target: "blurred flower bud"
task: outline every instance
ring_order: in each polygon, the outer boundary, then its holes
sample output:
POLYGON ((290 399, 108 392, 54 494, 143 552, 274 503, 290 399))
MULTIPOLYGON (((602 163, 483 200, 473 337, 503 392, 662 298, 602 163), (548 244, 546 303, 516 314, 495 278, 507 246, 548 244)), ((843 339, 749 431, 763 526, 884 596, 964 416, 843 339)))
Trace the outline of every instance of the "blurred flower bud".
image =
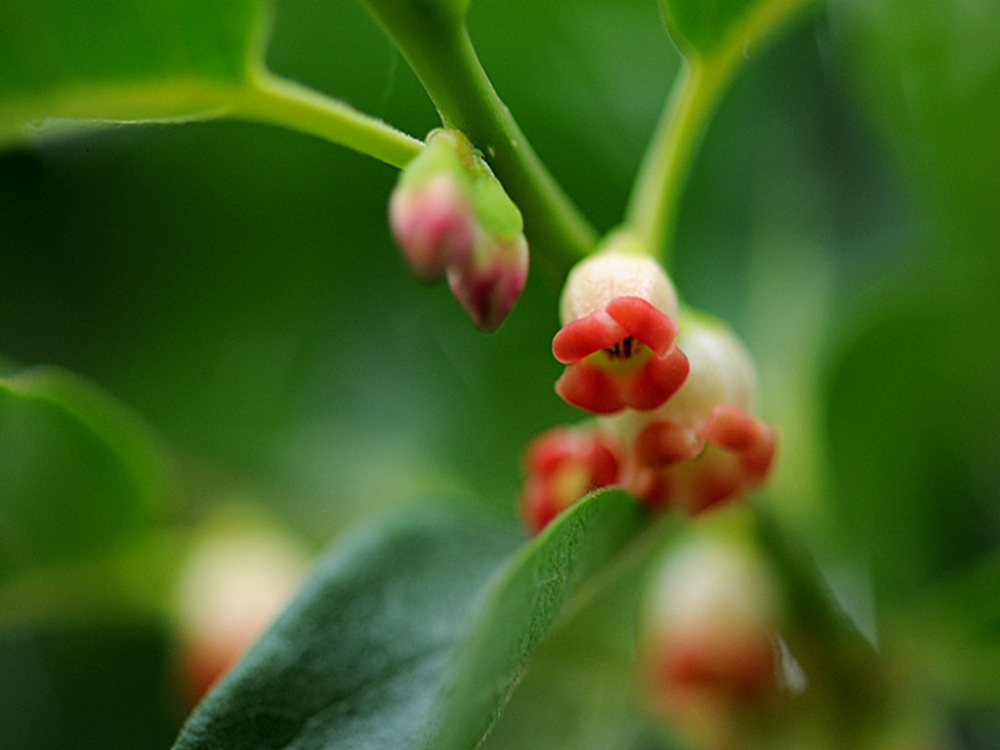
POLYGON ((623 474, 623 484, 632 492, 652 505, 681 505, 695 514, 736 497, 765 480, 773 462, 777 440, 772 430, 748 412, 754 398, 755 374, 749 355, 734 334, 720 323, 689 315, 682 319, 683 328, 676 345, 686 354, 690 367, 688 378, 675 394, 658 409, 645 413, 627 412, 602 420, 606 428, 614 431, 624 443, 631 447, 623 474))
POLYGON ((193 547, 180 573, 175 597, 180 643, 179 665, 182 688, 192 705, 237 661, 287 603, 303 578, 309 560, 302 547, 284 533, 255 521, 251 524, 230 521, 207 529, 193 547))
POLYGON ((558 427, 536 437, 525 450, 523 460, 525 479, 519 502, 521 514, 528 528, 534 533, 539 532, 564 509, 593 490, 614 484, 618 481, 620 462, 618 446, 609 438, 591 428, 558 427))
POLYGON ((659 567, 646 594, 639 638, 640 663, 652 709, 666 720, 671 727, 703 747, 729 747, 741 722, 779 692, 781 659, 777 630, 784 614, 783 589, 769 563, 748 544, 726 538, 702 537, 685 542, 670 552, 659 567))
POLYGON ((626 234, 613 234, 598 253, 580 262, 568 276, 561 300, 562 327, 553 340, 553 355, 567 367, 556 384, 556 391, 567 403, 595 414, 611 414, 627 408, 649 410, 661 405, 675 393, 687 377, 688 365, 685 356, 674 346, 677 330, 673 317, 677 314, 678 302, 672 283, 657 262, 643 252, 635 239, 626 234))
POLYGON ((414 273, 427 282, 447 277, 452 293, 465 309, 476 326, 485 331, 493 331, 502 323, 516 302, 526 282, 529 259, 521 214, 483 159, 462 134, 453 130, 436 130, 429 135, 425 149, 404 169, 390 202, 390 222, 394 235, 414 273))

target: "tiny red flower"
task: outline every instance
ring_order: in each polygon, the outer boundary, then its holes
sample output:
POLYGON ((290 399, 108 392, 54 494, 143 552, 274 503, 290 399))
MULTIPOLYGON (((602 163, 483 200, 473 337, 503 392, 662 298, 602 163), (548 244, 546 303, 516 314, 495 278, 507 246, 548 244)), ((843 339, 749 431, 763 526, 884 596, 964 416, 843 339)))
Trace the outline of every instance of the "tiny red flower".
POLYGON ((766 479, 775 455, 776 437, 770 428, 747 412, 753 393, 754 377, 752 363, 739 341, 726 328, 714 323, 690 322, 677 343, 689 356, 691 370, 688 379, 668 403, 649 413, 630 412, 608 419, 607 423, 630 447, 623 473, 622 485, 653 506, 680 505, 695 514, 737 497, 766 479))
POLYGON ((701 427, 693 429, 666 421, 654 421, 641 430, 635 438, 632 455, 623 483, 640 498, 655 506, 680 504, 692 513, 699 513, 726 501, 734 499, 766 479, 775 454, 776 440, 773 430, 740 408, 731 404, 717 405, 701 427))
POLYGON ((526 476, 520 498, 520 510, 526 524, 533 533, 539 532, 564 509, 591 491, 618 482, 621 464, 619 449, 612 439, 592 429, 559 427, 541 434, 530 443, 524 452, 523 465, 526 476))
POLYGON ((625 409, 650 410, 659 407, 680 388, 688 374, 688 358, 674 345, 678 330, 671 315, 676 314, 677 302, 672 285, 661 267, 649 257, 627 250, 629 237, 612 237, 611 247, 579 264, 568 278, 561 305, 564 326, 553 339, 553 355, 568 367, 556 384, 556 391, 567 403, 595 414, 611 414, 625 409))

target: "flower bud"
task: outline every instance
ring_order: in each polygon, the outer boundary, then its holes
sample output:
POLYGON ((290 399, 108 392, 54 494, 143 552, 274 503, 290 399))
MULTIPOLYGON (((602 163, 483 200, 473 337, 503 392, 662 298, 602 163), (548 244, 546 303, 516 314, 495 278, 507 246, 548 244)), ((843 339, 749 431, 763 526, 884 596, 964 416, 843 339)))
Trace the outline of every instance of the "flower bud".
POLYGON ((620 462, 618 446, 609 438, 590 428, 559 427, 548 431, 535 438, 525 450, 523 461, 525 480, 519 502, 520 510, 526 524, 533 533, 539 532, 564 509, 593 490, 614 484, 618 481, 620 462))
POLYGON ((481 235, 470 258, 466 262, 450 265, 447 274, 450 289, 455 297, 465 309, 476 327, 487 332, 495 330, 505 319, 521 294, 527 278, 529 257, 527 243, 522 234, 506 243, 481 235))
POLYGON ((657 262, 641 252, 641 246, 629 235, 621 233, 610 236, 602 250, 578 264, 570 273, 561 300, 562 327, 553 340, 553 355, 568 367, 556 384, 556 392, 569 404, 596 414, 611 414, 627 408, 649 410, 660 406, 675 393, 687 377, 688 363, 682 352, 675 347, 677 299, 672 283, 657 262))
POLYGON ((180 642, 179 664, 182 687, 186 698, 193 704, 237 661, 290 599, 305 574, 308 557, 298 543, 281 531, 255 521, 251 522, 226 520, 221 524, 215 523, 203 533, 190 552, 179 577, 176 594, 176 609, 180 642))
POLYGON ((403 171, 390 199, 389 210, 390 226, 404 258, 415 275, 425 282, 440 280, 449 266, 463 262, 471 255, 476 239, 477 228, 472 193, 472 181, 459 153, 460 142, 450 131, 438 130, 429 134, 426 147, 403 171))
POLYGON ((485 331, 493 331, 503 322, 521 293, 527 278, 529 258, 521 214, 483 159, 462 134, 452 130, 436 130, 429 135, 425 149, 404 170, 390 201, 390 225, 407 262, 417 276, 428 282, 447 277, 452 293, 466 310, 475 325, 485 331))
POLYGON ((759 709, 777 694, 781 681, 782 660, 778 647, 778 632, 783 617, 784 603, 781 582, 767 561, 750 544, 728 538, 700 536, 672 550, 658 569, 647 592, 639 639, 640 662, 653 709, 684 735, 704 746, 727 746, 736 738, 723 736, 735 730, 742 715, 759 709))

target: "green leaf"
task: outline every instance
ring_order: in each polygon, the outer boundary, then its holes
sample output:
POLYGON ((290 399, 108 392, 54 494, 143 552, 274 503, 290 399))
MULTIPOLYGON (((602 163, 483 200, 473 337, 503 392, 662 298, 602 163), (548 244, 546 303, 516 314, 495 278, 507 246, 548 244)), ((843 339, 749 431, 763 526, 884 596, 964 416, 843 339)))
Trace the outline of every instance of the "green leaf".
POLYGON ((671 515, 656 523, 588 585, 586 595, 578 597, 550 637, 531 658, 524 678, 503 716, 483 745, 483 750, 542 748, 549 750, 604 750, 608 748, 659 748, 661 744, 642 711, 643 699, 636 667, 636 638, 642 597, 651 567, 676 536, 680 518, 671 515))
POLYGON ((160 448, 148 429, 121 404, 91 385, 67 373, 50 369, 37 369, 0 381, 0 524, 0 578, 21 569, 68 561, 78 556, 103 552, 121 543, 154 513, 165 487, 165 463, 160 448))
POLYGON ((261 0, 5 0, 0 6, 0 142, 15 135, 22 123, 48 117, 68 117, 120 120, 185 117, 208 114, 220 108, 221 93, 242 83, 259 61, 264 36, 267 5, 261 0))
POLYGON ((437 508, 369 528, 336 546, 319 565, 311 582, 276 624, 197 709, 180 736, 175 749, 347 747, 383 748, 472 748, 482 741, 509 700, 528 658, 556 620, 566 602, 589 577, 621 549, 643 524, 644 512, 623 492, 606 490, 576 504, 539 536, 517 550, 520 534, 492 517, 466 510, 437 508))
POLYGON ((759 37, 778 25, 800 8, 810 4, 811 0, 660 0, 661 10, 671 35, 686 54, 695 53, 705 56, 716 51, 721 47, 737 48, 743 51, 759 37))
POLYGON ((755 4, 755 0, 662 0, 661 6, 669 28, 679 43, 685 43, 698 50, 706 50, 717 45, 729 31, 748 11, 755 4))

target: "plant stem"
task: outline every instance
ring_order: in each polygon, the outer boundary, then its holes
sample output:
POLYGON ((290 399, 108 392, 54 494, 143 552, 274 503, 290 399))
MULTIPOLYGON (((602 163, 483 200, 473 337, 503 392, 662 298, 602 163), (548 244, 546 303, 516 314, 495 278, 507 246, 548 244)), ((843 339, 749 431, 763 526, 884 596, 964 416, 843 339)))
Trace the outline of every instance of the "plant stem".
POLYGON ((395 129, 382 121, 359 112, 348 105, 294 82, 286 80, 261 70, 250 79, 250 86, 236 94, 232 103, 231 116, 280 125, 317 136, 367 155, 401 169, 419 153, 423 145, 420 141, 395 129))
POLYGON ((545 253, 550 266, 563 267, 589 253, 596 243, 596 232, 546 169, 493 87, 476 54, 463 22, 454 22, 415 10, 406 3, 369 1, 365 4, 399 48, 437 108, 444 125, 460 130, 480 149, 524 215, 526 233, 538 257, 545 253))
POLYGON ((639 172, 626 213, 626 227, 637 234, 654 255, 658 255, 666 265, 670 259, 672 242, 681 196, 691 164, 711 115, 732 71, 723 69, 696 57, 682 67, 639 172))
POLYGON ((671 258, 679 205, 691 164, 722 94, 750 53, 750 48, 757 45, 795 14, 811 4, 814 0, 765 0, 760 2, 730 31, 719 45, 706 52, 687 51, 685 65, 678 76, 637 177, 626 214, 625 226, 642 238, 652 253, 668 264, 671 258))

